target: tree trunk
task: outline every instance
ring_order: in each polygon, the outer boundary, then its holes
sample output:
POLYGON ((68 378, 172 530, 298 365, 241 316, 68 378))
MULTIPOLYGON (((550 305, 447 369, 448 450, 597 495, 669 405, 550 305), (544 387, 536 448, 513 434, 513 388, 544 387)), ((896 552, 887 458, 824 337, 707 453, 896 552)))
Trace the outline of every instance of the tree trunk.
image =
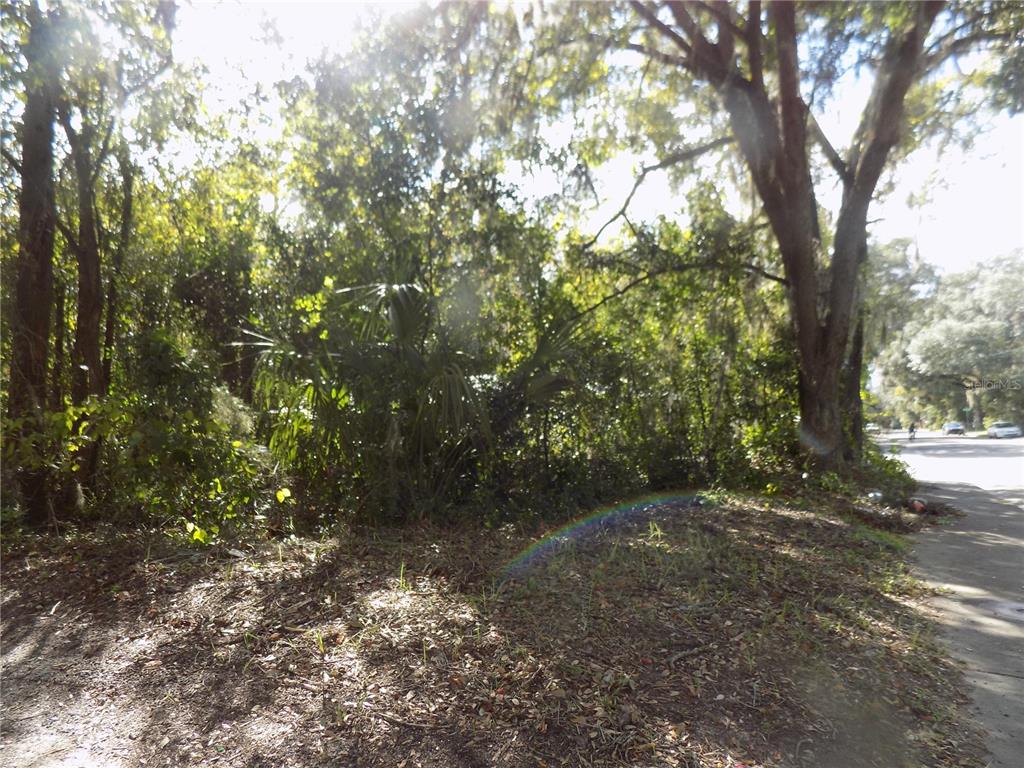
MULTIPOLYGON (((72 349, 72 372, 71 391, 73 404, 82 405, 90 395, 100 395, 105 391, 104 372, 101 351, 101 333, 103 302, 100 250, 98 237, 94 188, 101 158, 91 157, 95 129, 84 114, 80 132, 73 127, 66 103, 58 104, 58 116, 68 140, 74 165, 77 191, 78 225, 77 240, 74 245, 76 255, 78 282, 75 337, 72 349)), ((85 488, 94 489, 98 462, 98 444, 92 440, 79 451, 79 480, 85 488)))
MULTIPOLYGON (((983 387, 978 385, 970 387, 966 390, 966 395, 971 417, 971 427, 974 431, 983 429, 984 417, 982 399, 983 387)), ((979 383, 982 379, 979 375, 976 379, 979 383)))
POLYGON ((817 465, 824 469, 838 469, 843 463, 843 434, 839 392, 840 371, 838 366, 825 364, 821 359, 806 361, 801 361, 798 380, 800 413, 801 417, 799 435, 801 443, 817 465))
MULTIPOLYGON (((779 106, 781 132, 765 133, 764 107, 747 109, 760 118, 760 133, 778 142, 761 163, 764 180, 760 185, 772 199, 770 206, 762 191, 762 198, 782 253, 786 275, 790 283, 791 314, 797 335, 801 370, 801 437, 817 462, 828 468, 842 468, 845 463, 840 382, 853 316, 857 309, 857 281, 866 256, 867 211, 889 154, 898 141, 906 94, 916 78, 924 40, 942 4, 934 3, 915 6, 916 21, 905 34, 890 41, 848 160, 840 163, 844 186, 843 201, 837 218, 832 256, 822 285, 816 279, 817 213, 808 161, 807 129, 808 111, 800 96, 794 6, 784 2, 770 6, 776 27, 780 91, 779 106)), ((856 361, 858 425, 860 421, 859 384, 861 361, 856 361)), ((758 100, 748 96, 746 102, 755 105, 765 99, 757 93, 758 100)), ((757 137, 743 138, 739 136, 741 148, 757 137)))
MULTIPOLYGON (((39 439, 43 428, 42 419, 46 405, 49 337, 53 298, 53 262, 56 221, 53 170, 54 161, 53 148, 57 77, 54 55, 54 15, 44 17, 34 5, 29 11, 31 28, 26 49, 27 69, 24 116, 22 130, 21 187, 19 199, 18 252, 14 310, 11 326, 13 343, 10 376, 9 411, 12 419, 24 419, 18 428, 20 440, 39 439)), ((18 480, 25 507, 26 522, 40 526, 53 518, 48 474, 43 466, 20 467, 18 480)))
POLYGON ((90 394, 100 394, 103 390, 103 369, 101 357, 100 335, 103 301, 99 246, 97 238, 93 184, 93 171, 87 146, 81 137, 69 130, 68 135, 76 172, 78 199, 78 238, 75 250, 78 270, 78 290, 75 339, 72 351, 72 400, 77 405, 82 404, 90 394))
POLYGON ((863 406, 861 396, 861 379, 863 372, 864 332, 864 315, 861 309, 853 334, 850 351, 843 373, 843 402, 845 429, 845 458, 847 462, 858 462, 862 456, 864 442, 863 419, 863 406))
POLYGON ((55 336, 53 346, 53 362, 51 368, 50 408, 54 411, 61 410, 63 406, 64 390, 65 346, 65 312, 66 290, 62 280, 57 286, 55 294, 54 321, 55 336))
POLYGON ((126 148, 122 147, 119 157, 119 161, 122 179, 122 199, 119 238, 113 254, 111 275, 109 280, 104 338, 103 376, 102 378, 103 394, 108 394, 111 381, 115 339, 116 335, 119 293, 118 292, 125 254, 131 234, 133 222, 133 174, 126 148))

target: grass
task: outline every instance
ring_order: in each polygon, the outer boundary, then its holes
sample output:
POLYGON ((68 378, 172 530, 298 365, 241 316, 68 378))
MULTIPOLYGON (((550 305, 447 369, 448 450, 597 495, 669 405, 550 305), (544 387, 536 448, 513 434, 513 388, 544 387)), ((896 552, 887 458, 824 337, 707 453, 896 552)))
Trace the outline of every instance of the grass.
POLYGON ((907 553, 913 544, 905 536, 893 533, 889 531, 871 528, 863 524, 856 524, 853 528, 853 535, 857 540, 878 545, 880 547, 896 553, 907 553))
POLYGON ((267 544, 245 559, 154 553, 134 560, 131 540, 67 542, 6 558, 5 641, 15 650, 48 630, 35 606, 66 601, 58 611, 89 611, 84 637, 50 651, 64 678, 29 684, 36 673, 9 666, 5 680, 10 698, 32 707, 62 700, 63 684, 120 692, 136 716, 111 724, 110 744, 127 732, 167 732, 169 743, 142 754, 138 738, 119 747, 155 763, 201 766, 208 757, 188 745, 211 742, 236 764, 334 765, 358 758, 367 765, 492 765, 861 766, 878 765, 978 766, 977 735, 963 720, 957 672, 935 642, 932 627, 913 607, 925 589, 908 575, 905 537, 849 515, 844 500, 823 495, 802 502, 717 493, 714 503, 646 505, 549 548, 511 576, 504 567, 538 540, 510 528, 352 532, 335 541, 267 544), (141 630, 152 642, 141 652, 116 639, 141 630), (91 657, 80 650, 98 637, 112 639, 91 657), (227 725, 213 738, 204 730, 211 721, 227 725), (157 723, 166 707, 175 719, 157 723))

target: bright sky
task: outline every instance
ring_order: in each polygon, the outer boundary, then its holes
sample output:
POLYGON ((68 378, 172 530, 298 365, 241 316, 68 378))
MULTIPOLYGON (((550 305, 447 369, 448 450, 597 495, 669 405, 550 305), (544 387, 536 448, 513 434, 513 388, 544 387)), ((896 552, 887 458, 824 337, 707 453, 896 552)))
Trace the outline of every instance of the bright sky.
MULTIPOLYGON (((970 151, 950 150, 940 159, 932 148, 922 149, 897 168, 895 189, 887 199, 873 206, 868 218, 877 219, 869 231, 880 242, 899 237, 916 238, 922 257, 946 272, 964 269, 976 262, 1024 246, 1024 116, 1011 119, 1001 115, 990 120, 990 127, 970 151), (907 199, 929 187, 931 200, 920 209, 912 209, 907 199)), ((243 0, 197 1, 179 9, 175 37, 176 58, 180 61, 201 60, 210 72, 212 110, 231 105, 260 83, 265 93, 272 93, 274 81, 296 75, 325 49, 339 53, 349 49, 369 4, 336 2, 247 2, 243 0), (271 20, 281 39, 281 46, 268 44, 266 22, 271 20)), ((604 201, 586 218, 595 228, 619 208, 633 181, 636 158, 622 157, 601 168, 597 176, 597 188, 604 201)), ((817 118, 835 145, 840 146, 853 132, 866 96, 862 83, 849 83, 839 90, 837 102, 817 118)), ((665 174, 651 174, 632 202, 631 213, 638 220, 679 213, 681 194, 671 191, 665 174)), ((514 176, 524 193, 542 196, 560 188, 553 173, 542 173, 536 177, 514 176)), ((412 2, 376 4, 387 14, 416 6, 412 2)), ((822 195, 824 205, 836 199, 839 191, 822 195)))

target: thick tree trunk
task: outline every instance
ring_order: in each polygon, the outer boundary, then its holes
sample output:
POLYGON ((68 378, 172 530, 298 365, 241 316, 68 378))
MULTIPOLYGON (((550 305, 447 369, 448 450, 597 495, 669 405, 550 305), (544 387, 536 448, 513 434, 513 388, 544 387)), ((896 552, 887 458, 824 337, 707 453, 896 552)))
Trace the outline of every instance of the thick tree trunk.
POLYGON ((825 469, 837 469, 843 464, 843 434, 840 404, 839 367, 834 365, 826 365, 821 359, 809 361, 801 360, 798 380, 800 413, 801 418, 799 433, 801 443, 817 465, 825 469))
MULTIPOLYGON (((25 54, 28 62, 22 135, 21 186, 19 201, 18 254, 14 312, 12 318, 12 350, 9 410, 12 419, 22 419, 18 440, 41 440, 47 389, 49 333, 53 298, 53 258, 56 221, 53 174, 53 151, 56 77, 53 53, 53 17, 45 17, 33 6, 30 12, 31 29, 25 54)), ((18 480, 28 523, 37 525, 44 524, 53 518, 48 475, 43 467, 20 467, 18 480)))
MULTIPOLYGON (((779 93, 776 107, 768 97, 761 76, 759 12, 750 34, 751 81, 722 77, 717 84, 722 93, 732 128, 749 168, 781 252, 788 288, 791 316, 797 339, 800 373, 801 440, 818 465, 838 469, 845 464, 841 377, 853 315, 856 309, 856 284, 866 253, 867 211, 888 155, 899 139, 905 95, 916 77, 925 38, 942 4, 923 4, 915 7, 916 21, 904 35, 892 41, 877 75, 875 88, 854 142, 855 148, 847 162, 838 161, 845 189, 843 202, 837 220, 832 256, 823 280, 819 280, 817 209, 808 159, 808 110, 801 96, 795 11, 791 3, 774 3, 769 7, 775 30, 779 93)), ((726 46, 727 57, 718 66, 727 73, 732 51, 726 46)), ((704 65, 710 79, 715 82, 714 66, 704 65)), ((672 6, 674 14, 686 17, 680 6, 672 6)), ((723 51, 721 41, 708 50, 723 51)))
POLYGON ((864 256, 867 211, 890 151, 898 143, 906 94, 921 72, 925 39, 943 5, 940 1, 912 4, 907 27, 890 36, 876 74, 875 85, 846 159, 830 145, 811 116, 802 95, 796 6, 790 2, 770 3, 768 30, 774 41, 771 58, 765 56, 767 40, 761 2, 749 2, 747 21, 737 23, 738 11, 716 13, 716 34, 712 42, 687 2, 665 3, 676 24, 671 27, 650 4, 632 0, 631 6, 663 40, 676 47, 676 56, 658 50, 651 56, 672 61, 717 89, 728 113, 732 132, 742 153, 779 246, 785 273, 792 324, 796 334, 800 369, 801 434, 808 451, 819 465, 841 469, 844 457, 840 379, 853 315, 856 311, 855 288, 864 256), (821 239, 809 157, 809 137, 815 137, 844 185, 844 197, 837 221, 832 254, 827 269, 822 269, 821 239), (777 93, 769 95, 765 66, 774 63, 777 93), (737 66, 737 40, 747 47, 746 68, 737 66))

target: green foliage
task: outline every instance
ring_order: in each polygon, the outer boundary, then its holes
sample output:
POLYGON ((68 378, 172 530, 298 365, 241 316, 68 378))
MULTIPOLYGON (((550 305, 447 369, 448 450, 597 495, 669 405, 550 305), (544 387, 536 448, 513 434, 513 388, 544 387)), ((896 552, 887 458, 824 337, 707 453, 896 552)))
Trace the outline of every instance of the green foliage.
MULTIPOLYGON (((379 283, 341 289, 330 275, 302 282, 319 288, 292 298, 293 315, 282 318, 279 335, 252 343, 262 354, 255 391, 260 427, 273 455, 293 477, 304 516, 320 522, 342 515, 374 520, 405 520, 477 510, 487 518, 562 513, 636 490, 746 481, 794 470, 797 462, 795 364, 785 345, 784 313, 779 293, 739 266, 755 259, 748 231, 722 212, 719 202, 705 191, 694 197, 694 209, 705 217, 685 232, 665 221, 614 267, 606 266, 607 253, 569 252, 569 259, 556 259, 554 244, 505 197, 484 199, 494 207, 476 219, 501 227, 489 250, 463 256, 462 245, 488 233, 470 230, 430 256, 433 291, 416 283, 379 283), (490 290, 500 280, 505 292, 490 290)), ((395 267, 365 264, 365 254, 350 254, 342 261, 332 252, 335 273, 395 267)), ((392 226, 415 231, 425 225, 408 214, 392 226)), ((458 208, 469 203, 450 193, 444 205, 458 208)))
MULTIPOLYGON (((100 465, 97 491, 85 512, 86 517, 121 522, 148 520, 204 544, 241 528, 253 527, 269 508, 267 485, 274 476, 265 451, 245 434, 247 417, 234 399, 214 383, 208 371, 184 353, 168 336, 158 333, 140 338, 132 371, 134 385, 126 395, 90 399, 85 404, 47 413, 42 424, 34 424, 27 439, 4 441, 4 465, 45 469, 54 488, 71 489, 83 473, 86 447, 98 444, 100 465)), ((17 432, 25 426, 7 418, 3 430, 17 432)), ((58 518, 74 511, 58 504, 58 518)))
POLYGON ((140 512, 166 522, 180 522, 193 539, 205 543, 222 532, 225 526, 249 526, 268 511, 271 474, 265 450, 253 443, 249 434, 251 418, 243 404, 216 384, 209 365, 195 354, 184 351, 176 340, 159 330, 137 340, 136 352, 128 367, 135 384, 125 397, 108 399, 104 417, 95 423, 107 458, 103 485, 109 490, 108 506, 136 517, 140 512))
POLYGON ((863 448, 860 483, 864 487, 877 489, 883 493, 883 499, 889 503, 898 503, 907 497, 916 487, 916 483, 910 475, 906 463, 893 456, 888 456, 874 443, 869 440, 863 448))
MULTIPOLYGON (((57 146, 57 304, 52 321, 47 399, 32 416, 4 420, 4 485, 18 468, 45 472, 62 517, 83 514, 60 501, 66 488, 84 487, 85 518, 154 522, 202 545, 256 526, 278 535, 297 525, 353 519, 373 522, 554 516, 651 488, 740 485, 777 490, 803 463, 797 437, 797 364, 775 241, 756 221, 728 213, 725 188, 747 186, 732 145, 722 144, 718 164, 695 159, 664 165, 674 182, 695 177, 679 217, 643 223, 621 216, 596 240, 574 228, 595 168, 627 150, 641 163, 666 158, 730 131, 717 95, 662 56, 637 67, 638 46, 656 43, 627 4, 574 4, 543 10, 453 4, 415 9, 407 18, 372 26, 349 54, 323 57, 276 89, 284 110, 284 136, 257 141, 266 94, 246 94, 233 112, 212 118, 203 107, 197 72, 173 64, 167 3, 48 4, 65 10, 60 92, 68 123, 90 142, 103 294, 105 385, 81 405, 70 405, 78 278, 75 167, 62 139, 57 146), (547 200, 526 202, 511 181, 539 168, 559 172, 564 188, 547 200), (195 157, 175 157, 183 142, 195 157)), ((898 417, 956 415, 964 406, 945 380, 1020 377, 1019 260, 941 283, 899 243, 871 254, 875 269, 866 286, 868 357, 880 354, 902 402, 881 404, 898 417)), ((802 8, 801 53, 820 110, 845 72, 879 60, 888 31, 906 25, 911 6, 814 4, 802 8)), ((1007 58, 977 71, 971 86, 990 88, 1000 106, 1019 110, 1019 40, 1008 41, 1020 11, 998 3, 981 14, 954 2, 937 34, 978 32, 1009 47, 1007 58)), ((930 61, 928 79, 907 98, 907 150, 947 128, 973 101, 948 92, 949 69, 930 61)), ((20 78, 29 6, 15 4, 1 28, 4 60, 20 78)), ((865 472, 890 489, 906 486, 905 471, 869 447, 865 472)), ((981 404, 1020 418, 1022 404, 1016 394, 985 392, 981 404)), ((3 137, 17 140, 16 97, 3 104, 3 137)), ((3 205, 0 230, 13 243, 16 205, 3 205)), ((3 201, 14 202, 17 174, 4 163, 3 201)), ((845 478, 825 474, 818 482, 834 491, 849 491, 845 478)), ((774 36, 766 30, 765 66, 775 66, 774 36)), ((11 281, 4 280, 4 322, 10 321, 11 281)), ((697 22, 710 32, 712 16, 700 11, 697 22)))
POLYGON ((985 415, 1021 422, 1024 418, 1024 327, 1019 309, 1024 283, 1024 260, 1019 252, 991 260, 965 272, 943 277, 934 293, 915 301, 913 315, 879 355, 885 378, 888 404, 899 413, 904 422, 915 419, 937 427, 947 420, 958 420, 981 429, 985 415))

